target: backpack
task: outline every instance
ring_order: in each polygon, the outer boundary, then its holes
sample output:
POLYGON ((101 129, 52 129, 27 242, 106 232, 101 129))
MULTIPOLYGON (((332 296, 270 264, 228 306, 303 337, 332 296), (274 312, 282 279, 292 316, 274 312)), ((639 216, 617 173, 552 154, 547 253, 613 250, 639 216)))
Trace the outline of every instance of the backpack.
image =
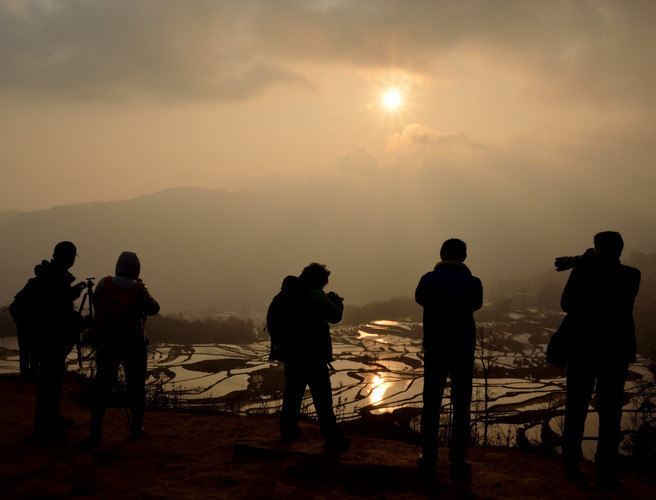
POLYGON ((46 299, 46 295, 44 289, 36 278, 30 278, 25 285, 15 296, 9 307, 10 314, 16 323, 36 323, 41 319, 45 311, 46 299))
POLYGON ((94 299, 95 308, 94 329, 97 337, 96 341, 104 345, 134 341, 142 338, 143 334, 144 320, 140 302, 140 295, 145 285, 139 281, 129 288, 120 288, 113 285, 112 277, 106 276, 100 293, 96 293, 94 299))
POLYGON ((271 341, 270 355, 269 359, 273 360, 284 361, 293 353, 293 347, 296 343, 299 329, 299 313, 301 308, 299 295, 291 290, 287 289, 283 286, 282 290, 272 299, 267 312, 265 329, 268 331, 271 341))

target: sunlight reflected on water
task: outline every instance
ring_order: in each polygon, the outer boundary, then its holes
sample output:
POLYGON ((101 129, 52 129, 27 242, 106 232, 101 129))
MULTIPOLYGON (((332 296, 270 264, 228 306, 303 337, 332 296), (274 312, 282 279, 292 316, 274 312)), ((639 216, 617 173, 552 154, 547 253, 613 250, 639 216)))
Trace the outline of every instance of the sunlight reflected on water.
POLYGON ((372 383, 372 387, 370 399, 370 403, 375 406, 381 403, 384 399, 387 388, 387 384, 385 384, 385 380, 380 374, 376 374, 373 379, 372 383))

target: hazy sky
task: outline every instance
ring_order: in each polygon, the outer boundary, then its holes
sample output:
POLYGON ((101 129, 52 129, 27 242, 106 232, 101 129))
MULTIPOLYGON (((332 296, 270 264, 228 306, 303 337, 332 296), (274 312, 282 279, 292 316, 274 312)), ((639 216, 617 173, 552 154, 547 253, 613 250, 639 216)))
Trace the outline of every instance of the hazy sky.
POLYGON ((576 219, 591 231, 611 229, 654 235, 655 183, 656 1, 557 1, 282 0, 278 1, 62 0, 0 0, 0 210, 27 210, 88 201, 123 199, 182 185, 239 190, 327 186, 348 196, 399 195, 395 202, 416 204, 419 213, 422 200, 442 199, 451 212, 478 211, 483 219, 534 218, 551 230, 576 219), (394 87, 399 92, 400 106, 391 110, 383 104, 383 94, 394 87))

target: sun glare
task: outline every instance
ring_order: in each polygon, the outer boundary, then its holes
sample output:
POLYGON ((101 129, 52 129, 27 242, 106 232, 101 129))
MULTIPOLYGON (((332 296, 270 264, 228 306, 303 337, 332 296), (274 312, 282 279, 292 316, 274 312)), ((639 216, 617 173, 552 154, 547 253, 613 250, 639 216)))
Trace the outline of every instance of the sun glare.
POLYGON ((396 110, 401 106, 402 102, 402 97, 400 93, 397 89, 390 89, 384 93, 383 98, 383 104, 386 109, 391 110, 396 110))

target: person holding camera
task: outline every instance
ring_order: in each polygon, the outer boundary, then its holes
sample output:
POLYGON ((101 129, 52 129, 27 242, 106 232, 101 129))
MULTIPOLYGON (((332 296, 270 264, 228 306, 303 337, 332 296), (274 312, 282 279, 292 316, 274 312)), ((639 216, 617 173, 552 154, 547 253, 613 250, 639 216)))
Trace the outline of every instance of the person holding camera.
POLYGON ((144 283, 139 279, 140 269, 140 261, 135 252, 121 252, 116 264, 116 276, 108 276, 99 282, 94 293, 95 319, 94 325, 97 371, 91 411, 91 440, 95 441, 101 438, 101 429, 106 406, 118 373, 119 365, 123 365, 126 380, 128 404, 132 413, 130 424, 132 439, 144 437, 143 423, 145 408, 145 382, 147 374, 147 340, 144 335, 145 320, 147 316, 156 315, 160 309, 158 302, 151 296, 144 283))
POLYGON ((332 402, 332 389, 330 381, 329 365, 333 358, 329 323, 337 323, 341 321, 344 307, 342 298, 334 292, 325 293, 324 288, 328 283, 329 272, 324 264, 312 263, 303 269, 299 277, 287 277, 283 284, 283 291, 290 294, 295 305, 287 312, 288 318, 286 336, 290 339, 286 344, 284 358, 285 384, 280 422, 281 439, 288 441, 294 440, 299 434, 298 422, 306 387, 309 386, 321 431, 325 441, 325 447, 328 451, 341 452, 348 450, 351 441, 344 437, 337 423, 332 402))
POLYGON ((35 340, 35 346, 38 362, 34 431, 37 441, 49 443, 66 440, 66 429, 75 425, 72 420, 63 418, 61 414, 61 397, 66 359, 77 339, 77 327, 79 316, 74 307, 74 302, 80 295, 86 284, 82 281, 74 285, 75 277, 68 271, 73 265, 77 256, 76 246, 71 241, 62 241, 55 246, 52 259, 48 261, 44 260, 35 267, 35 286, 40 292, 32 299, 37 307, 32 311, 33 319, 31 326, 35 340))
POLYGON ((598 487, 615 488, 620 486, 618 474, 622 411, 624 400, 624 387, 629 363, 636 361, 636 341, 633 308, 640 284, 641 274, 638 269, 621 264, 620 259, 624 244, 620 232, 606 231, 594 235, 594 250, 587 250, 582 256, 557 258, 555 262, 557 270, 572 269, 561 298, 561 307, 567 314, 568 325, 566 332, 567 355, 566 404, 562 452, 565 470, 568 479, 577 483, 585 480, 579 465, 582 455, 581 447, 587 414, 593 392, 596 392, 596 407, 599 419, 599 435, 595 460, 598 487))

